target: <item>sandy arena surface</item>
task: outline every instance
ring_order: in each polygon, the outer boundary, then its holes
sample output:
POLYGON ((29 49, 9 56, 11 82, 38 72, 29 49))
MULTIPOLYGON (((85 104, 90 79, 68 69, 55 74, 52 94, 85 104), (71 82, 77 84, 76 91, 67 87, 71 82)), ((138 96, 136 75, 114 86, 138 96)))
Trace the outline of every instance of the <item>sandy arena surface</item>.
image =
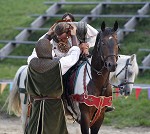
MULTIPOLYGON (((21 124, 20 118, 12 117, 11 118, 5 115, 6 116, 2 116, 1 114, 0 119, 0 134, 23 134, 21 124)), ((122 129, 118 129, 114 128, 111 126, 103 126, 102 124, 101 130, 100 128, 99 134, 111 134, 109 133, 114 134, 150 134, 150 128, 136 127, 126 128, 122 129)), ((68 121, 67 125, 69 133, 70 134, 81 134, 79 124, 75 123, 73 123, 70 121, 68 121)))

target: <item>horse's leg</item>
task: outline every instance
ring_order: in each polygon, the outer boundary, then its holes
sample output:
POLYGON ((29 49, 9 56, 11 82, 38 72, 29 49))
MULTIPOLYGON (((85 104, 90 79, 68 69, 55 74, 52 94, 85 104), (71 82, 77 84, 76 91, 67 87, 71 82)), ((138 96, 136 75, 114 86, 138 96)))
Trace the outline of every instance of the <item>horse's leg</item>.
POLYGON ((103 122, 104 118, 104 113, 102 113, 98 119, 91 127, 91 134, 98 134, 98 132, 103 122))
POLYGON ((27 116, 27 105, 28 107, 27 103, 25 104, 24 105, 25 94, 24 93, 20 93, 21 104, 22 110, 21 117, 23 132, 25 129, 26 122, 27 116))
POLYGON ((89 110, 88 106, 87 106, 84 104, 79 104, 79 107, 81 112, 81 116, 80 125, 82 134, 89 134, 89 130, 90 122, 89 110))

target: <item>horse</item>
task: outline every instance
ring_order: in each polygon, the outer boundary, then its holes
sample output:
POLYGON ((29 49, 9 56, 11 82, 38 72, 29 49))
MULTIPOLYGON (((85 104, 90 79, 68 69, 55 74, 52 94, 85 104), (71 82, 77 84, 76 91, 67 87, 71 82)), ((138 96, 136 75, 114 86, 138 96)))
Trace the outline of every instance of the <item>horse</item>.
POLYGON ((81 129, 82 134, 97 134, 103 122, 106 108, 112 105, 112 88, 110 83, 109 82, 109 78, 110 72, 114 72, 116 68, 117 64, 118 54, 118 43, 117 36, 116 32, 118 28, 118 24, 119 23, 115 22, 113 28, 105 27, 105 23, 103 22, 101 26, 101 31, 98 33, 93 51, 93 54, 91 59, 89 60, 85 60, 87 61, 85 65, 81 68, 78 76, 76 82, 74 94, 70 95, 73 99, 78 105, 80 112, 78 121, 79 121, 81 129))
MULTIPOLYGON (((111 72, 109 77, 110 81, 113 87, 120 88, 120 92, 119 93, 126 96, 131 95, 134 82, 138 74, 138 66, 136 56, 136 54, 131 54, 133 55, 120 55, 118 56, 117 67, 115 71, 116 72, 111 72)), ((22 124, 22 125, 24 129, 26 119, 27 107, 27 96, 24 83, 27 73, 27 71, 28 65, 23 65, 18 69, 14 78, 13 83, 12 89, 9 96, 9 100, 8 111, 14 111, 14 112, 17 116, 21 116, 22 124)))
POLYGON ((137 76, 139 72, 139 70, 137 62, 136 54, 132 54, 131 56, 129 55, 119 55, 117 63, 117 67, 115 72, 111 72, 110 75, 110 83, 114 86, 112 87, 119 88, 119 93, 122 95, 127 96, 131 95, 135 79, 137 76))
MULTIPOLYGON (((118 47, 117 36, 116 32, 118 28, 118 24, 116 21, 113 28, 105 27, 105 22, 103 22, 101 26, 101 30, 98 34, 96 40, 93 52, 93 57, 85 61, 85 65, 84 63, 80 68, 76 81, 74 93, 71 96, 74 101, 74 102, 78 104, 77 106, 80 113, 77 120, 79 121, 81 128, 81 132, 85 134, 90 132, 89 131, 89 127, 91 130, 91 134, 97 134, 103 121, 106 108, 111 105, 112 97, 112 87, 110 83, 109 82, 109 78, 110 72, 115 71, 115 70, 117 66, 117 59, 119 59, 118 54, 118 47)), ((27 94, 21 89, 25 89, 25 86, 20 85, 24 85, 25 77, 27 73, 27 65, 24 65, 18 70, 15 76, 13 84, 12 91, 10 94, 8 106, 9 111, 13 110, 15 114, 19 116, 21 114, 22 123, 23 127, 24 128, 26 120, 27 108, 27 104, 25 103, 27 96, 27 94), (18 89, 18 87, 19 89, 20 87, 21 91, 20 94, 18 89), (19 78, 21 78, 20 82, 17 82, 19 78), (19 100, 19 95, 21 96, 21 100, 19 100), (23 76, 23 80, 21 77, 23 76), (22 109, 22 113, 21 111, 20 109, 22 109)))

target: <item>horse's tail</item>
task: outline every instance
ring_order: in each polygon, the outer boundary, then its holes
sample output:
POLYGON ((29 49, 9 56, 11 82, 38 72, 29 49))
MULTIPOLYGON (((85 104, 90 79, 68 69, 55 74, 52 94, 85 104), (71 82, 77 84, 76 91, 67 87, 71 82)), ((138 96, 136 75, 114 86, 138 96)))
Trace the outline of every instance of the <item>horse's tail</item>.
POLYGON ((6 101, 8 101, 5 103, 8 103, 7 110, 10 115, 12 112, 17 116, 21 116, 22 109, 21 106, 21 102, 18 83, 20 72, 21 74, 21 70, 25 67, 23 66, 21 67, 20 67, 15 76, 13 81, 12 90, 11 90, 9 95, 6 101))

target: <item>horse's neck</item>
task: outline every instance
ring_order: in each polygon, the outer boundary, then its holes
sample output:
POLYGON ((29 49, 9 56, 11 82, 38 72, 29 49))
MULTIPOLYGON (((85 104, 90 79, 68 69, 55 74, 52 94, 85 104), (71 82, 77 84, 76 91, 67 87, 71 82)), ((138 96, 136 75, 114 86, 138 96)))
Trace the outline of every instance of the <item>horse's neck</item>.
MULTIPOLYGON (((93 54, 91 61, 91 66, 97 70, 97 71, 101 71, 103 74, 104 75, 109 71, 104 67, 104 65, 105 67, 104 62, 101 56, 97 54, 99 53, 95 52, 95 54, 93 54)), ((93 69, 93 71, 94 71, 94 70, 93 69)))
POLYGON ((91 66, 96 69, 98 70, 102 69, 102 68, 104 65, 102 58, 99 56, 98 55, 96 51, 95 55, 94 53, 91 60, 91 66))
POLYGON ((104 87, 106 83, 107 84, 109 80, 109 74, 110 74, 108 70, 104 67, 104 63, 102 59, 101 58, 101 57, 96 56, 98 55, 93 55, 92 59, 91 60, 91 64, 92 68, 91 69, 91 73, 92 79, 96 86, 96 87, 101 88, 103 85, 104 87), (99 72, 99 76, 98 74, 99 72), (93 68, 95 69, 92 69, 93 68))

